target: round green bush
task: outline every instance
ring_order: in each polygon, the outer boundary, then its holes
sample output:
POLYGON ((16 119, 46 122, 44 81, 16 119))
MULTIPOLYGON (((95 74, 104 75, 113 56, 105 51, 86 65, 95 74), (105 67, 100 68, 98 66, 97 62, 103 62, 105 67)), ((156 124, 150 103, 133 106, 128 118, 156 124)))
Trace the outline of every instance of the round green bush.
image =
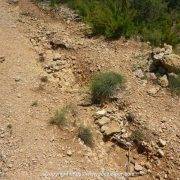
POLYGON ((85 144, 90 147, 92 147, 93 143, 93 136, 92 132, 90 128, 81 126, 79 129, 78 137, 85 143, 83 144, 85 144))
POLYGON ((119 74, 114 72, 103 72, 105 73, 100 73, 94 76, 92 79, 90 87, 91 92, 92 100, 93 103, 98 104, 103 102, 109 99, 113 94, 116 89, 121 85, 123 81, 123 77, 119 74))

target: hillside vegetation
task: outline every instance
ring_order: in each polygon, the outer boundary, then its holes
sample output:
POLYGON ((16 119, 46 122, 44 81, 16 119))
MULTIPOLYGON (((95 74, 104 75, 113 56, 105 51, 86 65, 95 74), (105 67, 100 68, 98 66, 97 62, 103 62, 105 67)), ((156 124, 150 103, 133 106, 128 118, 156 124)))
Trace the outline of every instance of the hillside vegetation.
MULTIPOLYGON (((144 41, 148 41, 155 45, 160 45, 165 42, 174 45, 180 44, 180 1, 176 0, 66 0, 62 2, 68 3, 70 7, 76 10, 85 22, 87 22, 92 27, 92 31, 93 35, 103 35, 107 38, 117 38, 123 36, 127 38, 134 37, 140 37, 144 41)), ((51 0, 51 5, 62 1, 55 0, 51 0)))
MULTIPOLYGON (((118 179, 147 180, 154 179, 177 180, 180 175, 180 167, 179 148, 180 138, 179 134, 180 94, 180 55, 176 54, 172 45, 164 43, 161 47, 153 47, 147 42, 143 43, 132 37, 143 37, 140 31, 147 27, 154 24, 156 16, 146 23, 143 15, 130 6, 131 4, 124 1, 77 1, 57 0, 0 0, 0 63, 0 147, 0 179, 38 179, 118 179), (81 18, 76 12, 82 6, 81 18), (83 10, 89 14, 82 14, 83 10), (108 39, 120 38, 115 40, 108 39)), ((175 36, 169 40, 178 40, 178 30, 172 29, 177 28, 178 12, 177 5, 169 4, 166 10, 167 20, 169 16, 174 24, 171 28, 175 36), (170 14, 170 5, 173 9, 170 14)), ((151 30, 164 31, 166 26, 154 25, 151 30)), ((163 8, 159 7, 156 13, 160 13, 163 8)), ((154 13, 157 5, 148 14, 154 13)), ((169 21, 161 20, 169 26, 169 21)))

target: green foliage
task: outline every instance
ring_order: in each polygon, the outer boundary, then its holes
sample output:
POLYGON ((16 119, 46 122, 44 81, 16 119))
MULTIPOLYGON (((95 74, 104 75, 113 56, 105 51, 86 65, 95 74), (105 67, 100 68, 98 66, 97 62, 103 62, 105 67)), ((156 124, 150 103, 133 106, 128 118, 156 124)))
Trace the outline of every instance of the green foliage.
POLYGON ((47 2, 50 6, 54 8, 55 7, 60 3, 60 0, 35 0, 38 2, 47 2))
POLYGON ((170 88, 172 91, 174 93, 178 95, 180 95, 180 74, 177 75, 169 77, 169 84, 170 88))
POLYGON ((79 128, 78 136, 84 143, 85 144, 90 147, 93 145, 93 135, 91 129, 87 127, 83 127, 83 126, 79 128))
POLYGON ((94 35, 103 35, 108 38, 116 38, 121 36, 130 37, 137 36, 135 35, 141 36, 144 41, 149 41, 155 45, 159 45, 165 42, 170 43, 174 45, 180 43, 180 37, 178 32, 180 12, 180 4, 178 0, 66 0, 66 2, 73 8, 78 11, 83 20, 87 22, 91 25, 92 29, 94 35))
POLYGON ((144 134, 141 130, 137 129, 138 130, 133 131, 130 138, 132 138, 130 139, 136 143, 140 143, 139 142, 144 140, 144 134))
POLYGON ((168 2, 168 7, 174 9, 174 8, 180 10, 180 1, 178 0, 166 0, 167 4, 168 2))
POLYGON ((50 124, 54 124, 60 127, 63 126, 67 125, 67 120, 66 116, 68 111, 67 107, 65 107, 61 109, 56 111, 55 115, 50 120, 50 124))
POLYGON ((95 103, 101 103, 109 99, 113 94, 117 87, 121 85, 123 81, 123 79, 121 75, 117 73, 111 72, 105 72, 103 73, 99 73, 93 77, 90 86, 91 94, 92 98, 92 102, 95 103))
POLYGON ((12 129, 12 124, 8 124, 7 127, 8 129, 12 129))
POLYGON ((50 6, 52 7, 56 7, 60 2, 60 0, 50 0, 50 6))

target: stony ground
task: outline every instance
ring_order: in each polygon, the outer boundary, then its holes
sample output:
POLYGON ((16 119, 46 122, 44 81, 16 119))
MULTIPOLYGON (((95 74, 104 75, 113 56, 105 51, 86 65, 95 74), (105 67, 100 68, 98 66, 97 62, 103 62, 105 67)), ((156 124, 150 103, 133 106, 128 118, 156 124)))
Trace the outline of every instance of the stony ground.
MULTIPOLYGON (((61 9, 60 13, 60 17, 53 18, 40 10, 31 2, 24 0, 20 0, 18 4, 14 3, 8 3, 4 0, 0 0, 0 7, 0 99, 0 178, 5 179, 58 179, 57 173, 71 171, 86 172, 100 172, 105 171, 121 173, 139 171, 149 173, 140 177, 140 172, 135 179, 178 179, 180 170, 179 153, 180 138, 179 134, 180 122, 180 102, 178 97, 174 96, 166 89, 145 79, 137 77, 132 68, 141 62, 144 62, 150 49, 149 45, 138 42, 121 40, 110 42, 105 41, 103 38, 88 38, 84 36, 85 24, 74 21, 71 12, 66 9, 61 9), (145 155, 140 154, 134 149, 131 151, 130 156, 132 163, 128 165, 128 151, 123 149, 109 141, 103 141, 103 136, 98 126, 94 123, 94 119, 93 115, 98 111, 103 109, 116 118, 122 119, 128 111, 133 113, 141 126, 146 127, 152 132, 153 137, 148 141, 159 148, 156 143, 160 138, 166 143, 160 148, 163 152, 163 158, 156 157, 148 159, 145 155), (87 83, 92 74, 100 70, 111 70, 122 73, 126 80, 126 85, 125 90, 121 91, 120 95, 126 103, 125 108, 119 108, 114 104, 108 104, 103 107, 88 106, 88 107, 81 106, 82 99, 87 95, 87 83), (54 114, 56 110, 67 105, 72 105, 74 113, 69 117, 70 125, 64 129, 49 125, 49 120, 54 114), (77 137, 77 128, 81 123, 92 128, 95 142, 93 148, 86 147, 77 137), (44 77, 47 77, 47 82, 42 82, 44 77)), ((64 179, 115 179, 115 177, 75 177, 65 176, 64 179)), ((118 179, 124 179, 123 176, 118 179)))

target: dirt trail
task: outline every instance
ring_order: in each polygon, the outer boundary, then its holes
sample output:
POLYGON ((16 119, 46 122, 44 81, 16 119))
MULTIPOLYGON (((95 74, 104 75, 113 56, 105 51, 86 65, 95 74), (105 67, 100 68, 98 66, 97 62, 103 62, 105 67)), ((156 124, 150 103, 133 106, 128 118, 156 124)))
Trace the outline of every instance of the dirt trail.
MULTIPOLYGON (((127 99, 130 103, 129 110, 135 113, 151 129, 158 133, 167 140, 168 145, 165 151, 169 157, 161 161, 157 160, 158 165, 153 169, 160 172, 167 168, 171 168, 168 173, 174 177, 178 177, 178 153, 179 141, 178 137, 180 118, 180 102, 178 98, 172 97, 166 90, 161 89, 156 97, 148 96, 147 89, 154 87, 151 83, 139 80, 134 75, 132 71, 132 67, 138 60, 134 58, 137 54, 146 53, 149 49, 138 42, 121 40, 113 42, 105 42, 102 38, 94 39, 89 39, 83 36, 83 24, 64 20, 60 21, 52 20, 29 1, 25 0, 19 1, 19 5, 10 5, 4 0, 0 0, 0 57, 5 57, 5 61, 0 64, 0 179, 40 179, 45 179, 48 173, 57 173, 67 171, 93 171, 98 172, 105 171, 116 171, 122 173, 126 172, 126 166, 127 162, 126 151, 114 145, 110 142, 104 142, 101 133, 94 123, 93 114, 100 108, 94 107, 81 107, 77 105, 83 97, 84 87, 81 87, 95 71, 100 70, 109 69, 117 72, 121 71, 127 80, 127 99), (48 124, 49 120, 53 115, 56 109, 69 104, 75 104, 76 115, 76 119, 80 120, 82 124, 89 125, 93 128, 93 133, 95 137, 95 147, 91 149, 82 144, 77 138, 77 128, 72 126, 68 129, 63 130, 48 124), (66 41, 66 45, 74 48, 53 50, 49 45, 49 40, 52 34, 54 34, 66 41), (58 72, 51 72, 46 67, 53 64, 52 59, 54 54, 60 54, 63 60, 62 65, 62 69, 56 66, 58 72), (39 53, 47 54, 45 62, 39 62, 39 53), (39 78, 45 75, 48 76, 48 83, 42 83, 39 78), (72 152, 72 155, 67 155, 68 151, 72 152), (37 107, 32 104, 37 102, 37 107)), ((112 177, 79 177, 75 179, 116 179, 112 177)), ((144 156, 139 155, 137 160, 144 162, 147 160, 144 156)), ((144 176, 136 179, 152 179, 151 176, 144 176)), ((56 174, 55 177, 51 174, 49 179, 57 179, 56 174)), ((63 177, 66 179, 74 179, 74 177, 63 177)), ((121 116, 127 112, 118 112, 121 116)))
MULTIPOLYGON (((0 151, 2 160, 1 163, 1 175, 2 179, 43 179, 47 176, 43 173, 58 173, 63 171, 88 170, 99 170, 106 166, 105 161, 110 162, 107 158, 101 158, 101 161, 92 159, 96 158, 96 153, 93 158, 87 157, 92 153, 90 149, 80 145, 77 139, 75 140, 71 132, 61 131, 59 129, 49 126, 48 122, 53 113, 58 107, 62 107, 64 103, 72 100, 71 95, 56 88, 47 89, 44 93, 38 90, 40 81, 39 78, 43 71, 41 65, 37 63, 38 56, 29 40, 22 32, 23 27, 19 26, 19 7, 9 5, 4 1, 0 1, 0 54, 5 57, 5 61, 0 66, 0 110, 1 128, 0 151), (73 159, 65 154, 69 150, 74 152, 73 159), (32 103, 38 100, 38 107, 33 107, 32 103)), ((112 170, 116 166, 112 165, 112 170)), ((117 165, 115 169, 119 169, 117 165)), ((113 157, 110 157, 111 161, 113 157)))
MULTIPOLYGON (((35 175, 34 168, 36 165, 37 154, 43 156, 44 151, 51 151, 49 155, 53 152, 52 145, 47 143, 49 136, 48 138, 49 131, 43 131, 43 128, 46 128, 46 122, 40 119, 47 116, 48 110, 46 107, 42 107, 36 115, 31 107, 32 102, 41 98, 44 98, 31 91, 37 82, 37 77, 42 71, 39 65, 37 65, 36 59, 36 55, 32 49, 30 42, 19 31, 17 27, 16 12, 12 12, 5 2, 1 0, 0 5, 1 10, 0 13, 1 18, 0 21, 0 42, 1 44, 0 49, 1 55, 5 57, 5 62, 1 66, 0 90, 1 112, 0 116, 2 130, 5 131, 5 137, 1 139, 2 152, 7 156, 7 163, 11 166, 13 163, 12 171, 10 168, 9 176, 10 180, 14 176, 16 180, 18 176, 26 178, 27 169, 31 168, 31 172, 27 172, 30 174, 35 175), (12 125, 12 137, 7 132, 6 134, 8 122, 12 125)), ((44 164, 48 159, 43 159, 45 160, 44 164)))

